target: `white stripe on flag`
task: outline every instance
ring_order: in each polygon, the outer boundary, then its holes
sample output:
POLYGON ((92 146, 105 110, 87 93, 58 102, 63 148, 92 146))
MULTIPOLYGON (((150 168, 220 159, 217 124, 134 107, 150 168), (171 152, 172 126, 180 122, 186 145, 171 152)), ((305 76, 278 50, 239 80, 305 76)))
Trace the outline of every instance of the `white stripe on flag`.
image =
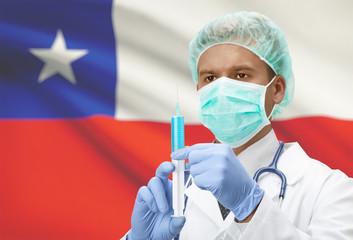
POLYGON ((353 20, 347 9, 352 9, 353 3, 338 4, 333 2, 325 7, 318 8, 320 1, 316 0, 306 4, 305 8, 296 2, 283 4, 277 2, 253 3, 246 1, 241 1, 235 6, 228 1, 222 0, 216 3, 197 0, 191 1, 134 0, 136 1, 120 0, 114 2, 114 12, 113 16, 115 31, 119 40, 118 51, 119 77, 117 91, 117 97, 116 118, 127 120, 148 120, 169 122, 170 116, 174 114, 176 93, 176 81, 179 80, 179 88, 182 113, 187 123, 197 123, 197 98, 188 67, 188 43, 203 24, 213 18, 235 11, 244 10, 257 11, 263 13, 275 21, 283 30, 287 37, 293 62, 296 84, 294 100, 285 113, 278 118, 285 119, 306 116, 325 116, 353 120, 353 111, 351 105, 353 101, 353 46, 353 33, 348 31, 353 20))

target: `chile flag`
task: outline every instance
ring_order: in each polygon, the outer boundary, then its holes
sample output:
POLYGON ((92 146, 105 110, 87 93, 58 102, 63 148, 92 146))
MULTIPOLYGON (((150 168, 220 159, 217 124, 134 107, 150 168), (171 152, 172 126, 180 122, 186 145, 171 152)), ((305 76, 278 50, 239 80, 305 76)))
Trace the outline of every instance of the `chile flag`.
MULTIPOLYGON (((191 39, 185 39, 151 18, 133 12, 127 7, 121 6, 118 12, 116 1, 106 0, 2 0, 0 6, 0 239, 118 239, 130 229, 130 217, 138 187, 147 184, 159 163, 169 160, 170 149, 170 125, 167 120, 173 113, 173 108, 168 106, 168 101, 174 102, 174 96, 169 95, 169 89, 174 92, 175 82, 172 75, 184 77, 189 83, 180 86, 193 87, 189 76, 184 74, 189 70, 174 57, 187 53, 187 42, 191 39), (136 54, 136 51, 144 56, 150 55, 159 60, 158 65, 136 54), (124 28, 126 23, 141 27, 137 34, 130 28, 124 28), (163 44, 154 44, 157 33, 163 36, 163 44), (156 65, 165 66, 150 74, 148 70, 153 70, 156 65), (164 74, 164 70, 169 67, 174 74, 164 74), (154 110, 160 115, 152 118, 149 114, 154 110), (171 52, 170 56, 165 56, 166 49, 171 52), (153 41, 144 39, 148 34, 153 41), (131 68, 129 74, 125 74, 127 68, 131 68), (132 54, 127 56, 126 49, 132 54)), ((333 168, 338 168, 353 177, 351 137, 353 133, 352 121, 316 116, 275 121, 273 125, 279 138, 285 141, 299 141, 309 155, 324 162, 333 168)), ((214 140, 212 134, 200 124, 187 122, 185 129, 186 145, 214 140)), ((181 111, 197 112, 191 102, 185 101, 181 111)))

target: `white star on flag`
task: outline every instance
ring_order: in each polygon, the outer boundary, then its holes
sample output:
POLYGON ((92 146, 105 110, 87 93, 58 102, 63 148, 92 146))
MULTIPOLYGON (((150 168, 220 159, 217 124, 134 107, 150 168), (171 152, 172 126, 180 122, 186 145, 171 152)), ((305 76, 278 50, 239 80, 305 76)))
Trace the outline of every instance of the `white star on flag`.
POLYGON ((62 32, 59 28, 57 31, 56 37, 50 49, 42 48, 30 48, 29 51, 35 56, 45 63, 39 75, 38 82, 41 83, 46 80, 50 77, 56 74, 60 74, 61 75, 72 84, 76 84, 77 82, 72 69, 71 63, 87 54, 89 50, 85 49, 67 49, 65 40, 62 32))

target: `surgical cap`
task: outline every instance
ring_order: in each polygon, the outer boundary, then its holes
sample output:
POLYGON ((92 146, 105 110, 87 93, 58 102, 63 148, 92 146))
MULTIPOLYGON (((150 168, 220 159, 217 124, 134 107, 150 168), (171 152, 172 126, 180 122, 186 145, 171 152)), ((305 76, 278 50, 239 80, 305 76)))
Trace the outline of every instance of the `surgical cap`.
POLYGON ((276 105, 274 111, 273 115, 277 115, 283 112, 292 99, 294 91, 294 76, 292 68, 292 63, 284 33, 274 22, 265 16, 255 12, 237 12, 212 20, 201 29, 190 43, 189 48, 189 66, 192 73, 193 83, 198 84, 198 74, 197 69, 200 56, 209 48, 215 45, 227 43, 241 46, 251 51, 260 57, 260 59, 267 63, 277 75, 282 75, 286 81, 286 85, 285 96, 281 103, 276 105))

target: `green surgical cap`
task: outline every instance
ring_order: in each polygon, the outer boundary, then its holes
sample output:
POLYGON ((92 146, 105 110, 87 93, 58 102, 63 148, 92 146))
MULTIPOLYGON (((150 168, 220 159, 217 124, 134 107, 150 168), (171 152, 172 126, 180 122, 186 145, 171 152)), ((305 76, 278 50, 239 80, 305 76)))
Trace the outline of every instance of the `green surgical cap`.
POLYGON ((277 75, 282 75, 286 81, 286 87, 285 96, 281 103, 276 105, 273 115, 277 115, 283 112, 292 99, 294 91, 294 76, 292 68, 292 63, 288 48, 287 42, 283 31, 271 20, 265 16, 255 12, 236 12, 213 20, 206 24, 196 35, 189 45, 189 66, 192 73, 193 83, 198 84, 198 74, 197 69, 198 61, 203 52, 212 46, 227 43, 239 45, 248 49, 257 55, 272 68, 277 75))

